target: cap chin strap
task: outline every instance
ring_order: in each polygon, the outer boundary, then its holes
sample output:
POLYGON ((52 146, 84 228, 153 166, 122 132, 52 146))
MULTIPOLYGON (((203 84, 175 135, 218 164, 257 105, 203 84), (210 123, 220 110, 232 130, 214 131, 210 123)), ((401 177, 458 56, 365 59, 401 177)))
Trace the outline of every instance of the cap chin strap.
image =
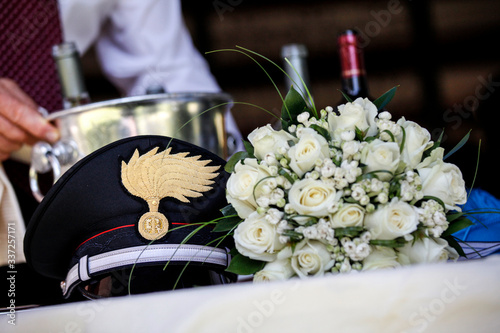
POLYGON ((227 250, 223 249, 206 246, 191 244, 154 244, 156 245, 139 246, 111 251, 92 256, 83 256, 69 271, 65 280, 61 284, 64 297, 68 297, 74 287, 81 282, 90 280, 92 276, 111 271, 118 268, 129 267, 135 264, 150 264, 174 262, 189 262, 204 263, 221 266, 222 269, 228 268, 230 257, 227 250))

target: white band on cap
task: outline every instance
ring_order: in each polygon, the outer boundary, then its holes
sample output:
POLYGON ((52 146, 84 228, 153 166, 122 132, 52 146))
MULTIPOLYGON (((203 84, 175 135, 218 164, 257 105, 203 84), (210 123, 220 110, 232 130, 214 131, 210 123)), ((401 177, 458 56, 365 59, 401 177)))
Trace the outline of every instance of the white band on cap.
POLYGON ((73 266, 68 273, 66 279, 62 285, 63 295, 66 295, 78 282, 89 280, 92 275, 115 268, 131 266, 135 264, 167 262, 193 262, 213 264, 226 268, 229 263, 229 256, 226 250, 224 249, 192 244, 154 244, 156 245, 140 246, 116 250, 89 257, 85 256, 80 259, 79 263, 73 266))

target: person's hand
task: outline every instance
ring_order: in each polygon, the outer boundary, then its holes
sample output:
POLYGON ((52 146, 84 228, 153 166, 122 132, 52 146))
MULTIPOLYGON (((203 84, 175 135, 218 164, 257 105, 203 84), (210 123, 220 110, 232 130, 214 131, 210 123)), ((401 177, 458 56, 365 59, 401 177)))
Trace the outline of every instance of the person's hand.
POLYGON ((35 143, 42 140, 52 143, 56 142, 60 136, 58 129, 52 125, 38 112, 36 103, 12 80, 7 78, 0 78, 0 161, 8 159, 11 153, 21 148, 23 144, 33 145, 35 143))

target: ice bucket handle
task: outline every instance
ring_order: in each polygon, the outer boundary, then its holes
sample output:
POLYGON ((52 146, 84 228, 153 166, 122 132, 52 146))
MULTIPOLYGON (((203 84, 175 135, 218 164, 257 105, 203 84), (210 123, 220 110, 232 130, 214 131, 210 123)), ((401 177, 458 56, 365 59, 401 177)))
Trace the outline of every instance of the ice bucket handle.
POLYGON ((67 141, 59 141, 52 146, 46 142, 37 142, 33 147, 31 157, 31 164, 29 170, 29 182, 32 193, 36 200, 40 202, 43 200, 44 196, 41 191, 38 181, 38 173, 46 173, 52 170, 54 184, 61 175, 61 167, 74 164, 78 160, 79 156, 78 150, 75 144, 71 141, 65 140, 67 141))

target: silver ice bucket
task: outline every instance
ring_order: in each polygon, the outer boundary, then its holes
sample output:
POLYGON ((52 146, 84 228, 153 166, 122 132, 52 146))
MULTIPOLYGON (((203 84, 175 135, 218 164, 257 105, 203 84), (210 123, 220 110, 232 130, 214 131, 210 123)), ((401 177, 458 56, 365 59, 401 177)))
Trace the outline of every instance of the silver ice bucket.
POLYGON ((228 156, 227 138, 224 124, 225 112, 232 107, 232 99, 230 95, 223 93, 170 93, 130 97, 89 104, 53 113, 49 115, 47 119, 55 122, 61 132, 61 140, 53 145, 43 142, 39 142, 32 148, 30 171, 30 185, 34 196, 41 201, 43 197, 38 185, 37 174, 53 171, 54 181, 81 158, 110 143, 123 138, 140 135, 162 135, 172 137, 189 142, 207 149, 224 158, 228 156))

